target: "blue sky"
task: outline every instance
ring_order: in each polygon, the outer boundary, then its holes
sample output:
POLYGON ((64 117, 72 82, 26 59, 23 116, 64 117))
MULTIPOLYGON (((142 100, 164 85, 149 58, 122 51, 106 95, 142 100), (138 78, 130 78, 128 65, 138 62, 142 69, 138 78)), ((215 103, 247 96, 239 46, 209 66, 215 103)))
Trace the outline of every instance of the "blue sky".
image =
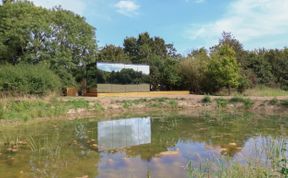
POLYGON ((264 48, 280 48, 287 46, 288 38, 288 0, 72 0, 33 0, 34 4, 50 8, 56 5, 60 5, 65 9, 71 10, 85 17, 89 23, 93 25, 97 30, 96 35, 97 40, 100 47, 106 44, 113 44, 121 46, 125 37, 130 36, 135 36, 142 32, 148 32, 153 36, 159 36, 165 39, 169 43, 173 43, 179 53, 186 54, 192 49, 203 47, 208 48, 216 43, 224 30, 230 32, 243 44, 245 49, 264 48))

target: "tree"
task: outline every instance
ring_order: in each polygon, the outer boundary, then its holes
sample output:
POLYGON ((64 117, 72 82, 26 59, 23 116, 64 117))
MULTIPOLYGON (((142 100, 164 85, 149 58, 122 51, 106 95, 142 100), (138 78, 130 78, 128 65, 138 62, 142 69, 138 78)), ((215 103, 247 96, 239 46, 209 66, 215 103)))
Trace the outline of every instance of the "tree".
POLYGON ((231 92, 231 88, 235 88, 238 87, 240 78, 239 67, 237 63, 235 55, 235 51, 230 47, 229 46, 224 44, 217 50, 212 53, 211 57, 211 61, 209 62, 208 69, 208 76, 211 80, 213 85, 214 85, 215 89, 219 89, 223 87, 224 87, 228 88, 229 92, 229 96, 231 92))
POLYGON ((17 1, 13 3, 6 3, 0 6, 0 47, 1 61, 4 63, 10 63, 14 64, 23 63, 35 64, 42 63, 49 65, 51 69, 59 75, 63 81, 74 76, 83 76, 85 63, 89 63, 95 59, 96 44, 95 33, 95 29, 87 23, 84 18, 70 11, 63 10, 59 7, 50 10, 43 8, 34 6, 33 3, 25 1, 17 1))
POLYGON ((165 40, 159 37, 152 37, 147 32, 139 34, 137 38, 133 37, 128 37, 125 39, 123 44, 125 53, 128 55, 132 63, 137 64, 146 64, 150 65, 150 82, 152 86, 152 90, 167 89, 171 89, 179 87, 180 80, 181 78, 178 71, 178 65, 180 56, 177 53, 175 49, 172 44, 166 44, 165 40))
POLYGON ((234 50, 235 54, 235 56, 237 60, 241 65, 243 61, 244 62, 245 62, 244 60, 246 59, 245 56, 246 53, 244 49, 242 44, 232 35, 232 33, 223 31, 222 36, 219 40, 218 44, 210 48, 210 50, 213 54, 213 51, 216 51, 224 45, 226 45, 230 47, 234 50))
POLYGON ((181 72, 183 75, 185 79, 185 81, 188 81, 189 88, 190 92, 197 93, 208 93, 209 89, 208 84, 209 84, 207 76, 208 64, 210 60, 206 49, 202 48, 198 49, 200 50, 193 50, 184 61, 181 62, 180 67, 181 72))
POLYGON ((104 48, 99 51, 98 56, 98 61, 111 62, 115 62, 130 63, 129 56, 124 52, 123 48, 117 46, 111 45, 106 45, 104 48))

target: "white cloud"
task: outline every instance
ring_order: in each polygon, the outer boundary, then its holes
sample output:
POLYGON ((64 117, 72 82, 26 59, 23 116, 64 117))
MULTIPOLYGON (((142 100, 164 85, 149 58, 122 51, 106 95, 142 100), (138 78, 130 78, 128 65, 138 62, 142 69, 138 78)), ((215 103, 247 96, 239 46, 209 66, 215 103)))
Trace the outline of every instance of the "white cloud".
POLYGON ((135 1, 129 0, 122 0, 118 1, 114 6, 117 8, 117 12, 118 12, 124 15, 129 16, 137 15, 138 14, 137 11, 140 7, 140 5, 138 5, 135 1))
MULTIPOLYGON (((205 45, 215 44, 215 42, 219 36, 223 31, 232 32, 233 35, 243 43, 255 43, 255 40, 259 39, 270 38, 274 36, 284 35, 288 35, 288 1, 286 0, 236 0, 229 5, 226 12, 223 17, 213 22, 199 25, 194 24, 190 26, 186 32, 192 40, 196 40, 196 39, 204 41, 205 45)), ((281 44, 282 44, 284 39, 283 38, 281 44)), ((274 44, 278 44, 275 41, 274 44)))
POLYGON ((70 10, 78 14, 83 15, 86 8, 87 4, 84 0, 72 0, 74 1, 68 0, 32 0, 32 2, 36 5, 48 8, 50 8, 61 5, 61 6, 63 9, 70 10))

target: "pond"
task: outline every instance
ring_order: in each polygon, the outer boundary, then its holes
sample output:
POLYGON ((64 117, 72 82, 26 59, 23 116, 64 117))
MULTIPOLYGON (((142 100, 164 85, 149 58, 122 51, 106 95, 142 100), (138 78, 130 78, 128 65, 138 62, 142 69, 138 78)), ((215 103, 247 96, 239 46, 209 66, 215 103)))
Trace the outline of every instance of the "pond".
POLYGON ((219 161, 224 168, 235 162, 245 164, 252 160, 258 164, 269 167, 273 165, 273 159, 280 158, 280 153, 287 141, 288 127, 288 118, 283 116, 263 116, 246 113, 239 115, 212 115, 208 113, 197 116, 170 113, 162 114, 153 114, 128 118, 124 117, 109 119, 85 119, 70 121, 50 121, 46 123, 25 125, 0 131, 0 177, 6 178, 13 177, 98 177, 103 178, 134 177, 138 178, 155 177, 193 177, 191 170, 207 172, 219 169, 219 161))

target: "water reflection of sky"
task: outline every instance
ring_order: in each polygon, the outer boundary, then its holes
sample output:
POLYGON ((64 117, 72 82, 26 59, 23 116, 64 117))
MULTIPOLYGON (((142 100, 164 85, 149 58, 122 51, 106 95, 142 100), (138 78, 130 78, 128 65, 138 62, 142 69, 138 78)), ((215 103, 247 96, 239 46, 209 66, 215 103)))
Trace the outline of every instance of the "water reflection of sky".
POLYGON ((97 69, 98 69, 108 72, 113 72, 111 71, 117 72, 121 71, 123 69, 133 69, 135 71, 141 72, 146 75, 149 75, 150 73, 150 67, 147 65, 138 65, 128 64, 112 63, 97 63, 97 69))
POLYGON ((98 122, 98 144, 101 146, 99 147, 105 149, 110 149, 123 148, 138 145, 151 143, 151 123, 150 118, 134 118, 132 119, 124 119, 98 122))

